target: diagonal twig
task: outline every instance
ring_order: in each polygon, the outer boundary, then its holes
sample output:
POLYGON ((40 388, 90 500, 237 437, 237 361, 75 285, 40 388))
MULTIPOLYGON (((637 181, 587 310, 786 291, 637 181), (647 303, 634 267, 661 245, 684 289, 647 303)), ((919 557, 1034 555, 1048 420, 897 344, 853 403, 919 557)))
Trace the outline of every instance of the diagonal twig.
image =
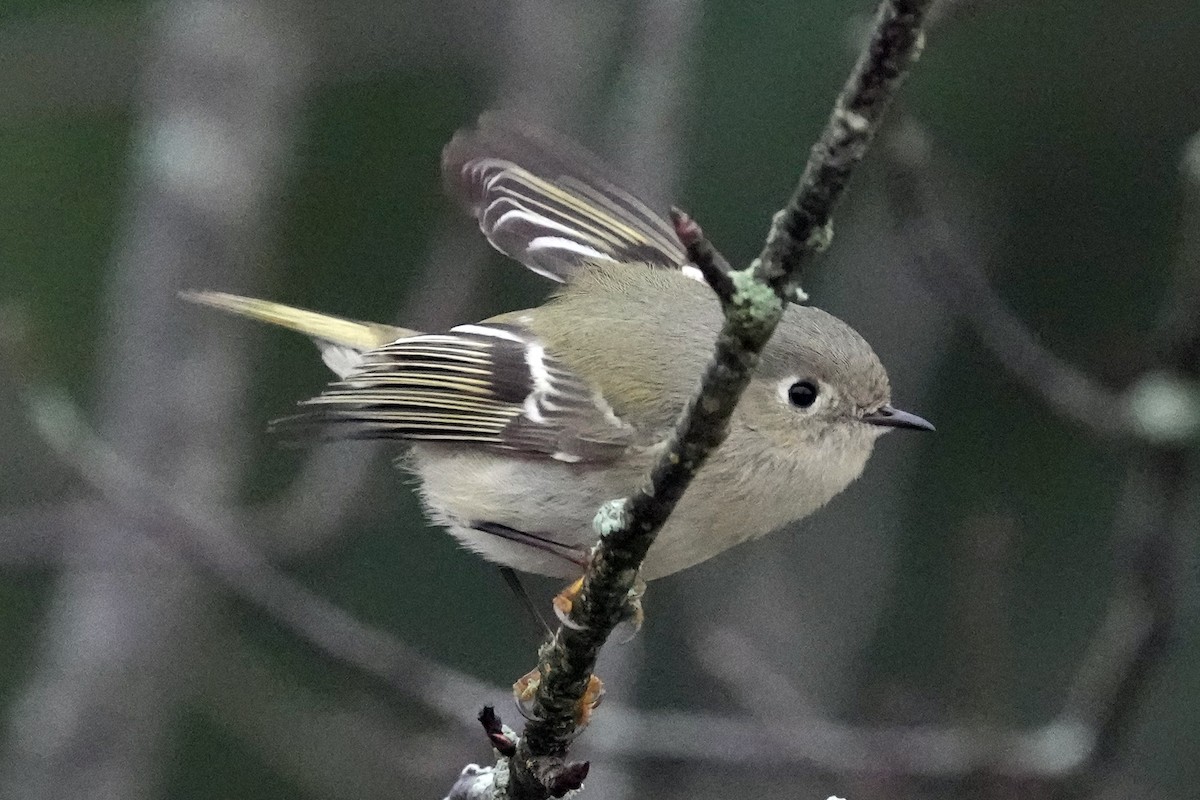
MULTIPOLYGON (((533 719, 527 724, 512 762, 510 796, 516 798, 546 798, 551 784, 567 765, 565 757, 575 733, 574 708, 585 692, 600 648, 621 619, 641 561, 695 473, 723 440, 726 425, 763 349, 783 313, 784 304, 795 297, 803 268, 827 242, 832 211, 880 124, 890 100, 920 52, 923 42, 922 26, 929 1, 888 0, 880 5, 873 33, 840 96, 788 205, 775 216, 763 253, 745 270, 731 274, 733 293, 722 302, 726 320, 698 392, 686 408, 642 491, 602 508, 595 521, 600 537, 571 613, 571 626, 562 626, 538 652, 541 678, 533 703, 533 719)), ((692 236, 684 244, 694 244, 703 236, 692 236)))

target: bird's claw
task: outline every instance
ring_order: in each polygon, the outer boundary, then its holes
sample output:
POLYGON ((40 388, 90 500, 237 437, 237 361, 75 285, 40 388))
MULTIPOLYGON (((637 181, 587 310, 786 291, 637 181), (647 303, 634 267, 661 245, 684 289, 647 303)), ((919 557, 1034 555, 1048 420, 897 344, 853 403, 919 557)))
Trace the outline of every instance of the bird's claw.
MULTIPOLYGON (((614 632, 619 643, 626 643, 634 638, 640 630, 644 621, 644 610, 641 602, 646 590, 646 583, 639 574, 627 595, 621 619, 617 627, 620 630, 614 632)), ((571 610, 582 589, 584 578, 580 577, 561 591, 553 600, 553 607, 556 617, 563 626, 575 630, 580 630, 581 626, 570 618, 571 610)))
POLYGON ((634 584, 628 591, 621 621, 614 630, 614 634, 620 644, 628 643, 639 633, 645 618, 644 610, 641 602, 646 590, 646 583, 641 577, 639 572, 634 584))
MULTIPOLYGON (((535 668, 519 679, 513 686, 513 692, 518 710, 526 719, 532 721, 541 719, 533 710, 534 701, 541 679, 540 669, 535 668)), ((583 694, 576 706, 574 716, 577 734, 587 726, 595 709, 599 707, 605 692, 603 682, 596 675, 591 675, 583 694)))
POLYGON ((552 605, 556 617, 563 626, 575 630, 580 630, 581 626, 570 619, 571 610, 582 589, 584 577, 582 576, 565 588, 553 598, 552 605))
POLYGON ((542 677, 539 669, 534 668, 516 681, 513 685, 513 695, 518 711, 527 720, 533 721, 539 719, 533 710, 533 702, 542 677))
POLYGON ((589 723, 593 712, 599 707, 605 693, 604 683, 595 675, 590 675, 588 684, 575 710, 576 733, 581 732, 589 723))

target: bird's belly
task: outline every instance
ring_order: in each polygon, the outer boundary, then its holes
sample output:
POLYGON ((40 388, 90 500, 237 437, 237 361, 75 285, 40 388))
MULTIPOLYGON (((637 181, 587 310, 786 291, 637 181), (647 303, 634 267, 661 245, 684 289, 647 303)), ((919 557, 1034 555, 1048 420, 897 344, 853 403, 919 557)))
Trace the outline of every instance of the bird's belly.
POLYGON ((855 450, 846 449, 823 458, 797 459, 793 454, 776 452, 772 458, 763 447, 760 459, 735 466, 728 460, 714 459, 699 472, 659 535, 643 566, 643 577, 649 581, 703 562, 738 544, 761 537, 811 514, 824 505, 860 475, 870 449, 855 450), (727 497, 729 502, 713 502, 713 497, 727 497))
POLYGON ((652 580, 701 563, 738 544, 761 537, 812 512, 815 504, 792 501, 750 490, 741 495, 737 505, 703 502, 707 487, 701 473, 682 499, 658 536, 644 563, 642 573, 645 580, 652 580))
MULTIPOLYGON (((593 467, 541 459, 522 459, 418 443, 413 446, 409 466, 420 479, 422 499, 432 520, 448 528, 461 544, 493 562, 522 571, 569 579, 580 575, 579 561, 597 540, 592 521, 602 503, 628 495, 640 485, 653 454, 631 460, 620 468, 610 464, 593 467), (546 548, 471 527, 486 522, 547 540, 565 547, 546 548)), ((759 537, 810 514, 835 495, 860 473, 865 457, 842 464, 828 463, 816 475, 799 467, 794 459, 758 463, 748 469, 733 470, 715 460, 698 473, 646 557, 642 572, 644 579, 655 579, 702 562, 739 543, 759 537), (732 497, 731 503, 713 503, 713 496, 732 497)))
POLYGON ((486 453, 454 451, 448 448, 421 444, 413 446, 409 466, 420 480, 422 498, 429 516, 437 523, 446 526, 461 544, 491 561, 514 569, 557 577, 576 578, 581 568, 569 557, 582 558, 597 539, 591 522, 602 503, 627 494, 636 487, 641 468, 624 472, 542 459, 520 459, 486 453), (541 548, 473 528, 477 523, 491 523, 554 542, 566 548, 541 548))

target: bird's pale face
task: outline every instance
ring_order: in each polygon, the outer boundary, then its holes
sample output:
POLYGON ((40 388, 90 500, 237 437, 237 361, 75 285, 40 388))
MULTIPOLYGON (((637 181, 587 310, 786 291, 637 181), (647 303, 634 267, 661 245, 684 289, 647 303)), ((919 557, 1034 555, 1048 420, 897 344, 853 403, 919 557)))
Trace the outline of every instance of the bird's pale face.
MULTIPOLYGON (((780 377, 772 375, 756 377, 746 391, 735 417, 735 428, 758 441, 760 446, 772 452, 774 461, 782 463, 791 462, 798 481, 824 486, 822 503, 841 490, 861 473, 877 439, 887 429, 864 421, 871 410, 838 383, 815 375, 799 373, 780 377)), ((874 408, 884 406, 880 401, 874 408)))
POLYGON ((892 407, 888 375, 869 344, 847 324, 815 308, 790 308, 766 352, 736 414, 731 439, 743 437, 770 451, 774 467, 787 475, 800 506, 813 507, 824 504, 860 475, 879 436, 893 427, 933 429, 925 420, 892 407))

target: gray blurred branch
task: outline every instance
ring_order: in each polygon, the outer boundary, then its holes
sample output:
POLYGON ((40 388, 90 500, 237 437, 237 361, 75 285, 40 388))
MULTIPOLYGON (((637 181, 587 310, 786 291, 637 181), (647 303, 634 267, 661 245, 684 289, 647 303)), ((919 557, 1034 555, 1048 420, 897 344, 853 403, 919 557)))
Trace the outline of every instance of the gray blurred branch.
POLYGON ((703 8, 697 0, 648 0, 637 4, 632 22, 636 35, 632 51, 623 62, 608 138, 612 143, 610 162, 618 174, 631 177, 640 196, 657 206, 669 203, 682 176, 681 163, 687 143, 682 140, 683 129, 692 101, 698 34, 703 8))
POLYGON ((965 323, 1016 379, 1060 414, 1097 436, 1111 438, 1125 431, 1124 414, 1116 392, 1095 382, 1078 368, 1051 353, 990 287, 983 272, 984 254, 948 223, 930 161, 934 143, 919 122, 905 116, 886 139, 892 204, 897 227, 902 232, 910 258, 930 292, 965 323))
MULTIPOLYGON (((1147 683, 1168 652, 1177 617, 1181 543, 1197 524, 1187 498, 1195 491, 1194 454, 1200 421, 1200 285, 1196 243, 1200 238, 1200 160, 1196 156, 1200 136, 1185 151, 1182 171, 1190 206, 1174 285, 1163 316, 1159 353, 1123 393, 1100 386, 1044 348, 987 285, 980 268, 984 255, 948 223, 933 184, 929 137, 914 119, 906 118, 893 134, 886 150, 891 156, 894 209, 932 291, 965 320, 1016 378, 1063 416, 1084 427, 1096 440, 1116 440, 1132 453, 1115 530, 1117 575, 1107 611, 1076 674, 1059 717, 1044 728, 1045 740, 1069 744, 1070 757, 1056 759, 1052 773, 1033 769, 1024 778, 1042 777, 1063 798, 1095 791, 1117 762, 1133 716, 1146 691, 1147 683)), ((994 761, 986 772, 997 777, 1012 777, 994 761)))
POLYGON ((241 536, 234 533, 245 526, 234 514, 208 502, 202 494, 177 489, 124 457, 87 425, 80 410, 59 394, 33 386, 29 396, 30 416, 59 457, 95 491, 109 513, 117 513, 143 529, 169 552, 177 555, 327 655, 383 682, 393 692, 423 698, 428 707, 447 713, 460 713, 474 703, 459 698, 480 697, 482 684, 432 663, 406 644, 355 620, 350 614, 311 591, 273 566, 241 536))
MULTIPOLYGON (((155 21, 141 4, 104 4, 97 6, 72 4, 30 15, 15 15, 0 23, 0 63, 5 67, 0 77, 0 117, 8 121, 40 115, 102 111, 137 104, 142 43, 153 31, 155 21)), ((290 18, 311 46, 306 80, 321 84, 337 84, 366 79, 379 73, 420 69, 480 68, 494 62, 500 47, 495 31, 501 24, 505 4, 459 0, 440 0, 436 13, 413 13, 413 7, 384 0, 359 0, 334 6, 314 0, 261 0, 255 4, 265 13, 290 18)))
MULTIPOLYGON (((591 751, 618 760, 636 761, 683 760, 758 768, 784 765, 832 774, 871 774, 885 758, 892 768, 913 776, 959 781, 968 780, 984 767, 1014 778, 1059 777, 1076 769, 1090 750, 1082 746, 1088 739, 1079 725, 1065 720, 1036 730, 999 734, 966 726, 883 726, 866 728, 821 718, 776 673, 721 672, 722 664, 708 662, 717 677, 735 687, 764 715, 768 709, 761 705, 764 685, 774 687, 779 697, 796 699, 785 719, 773 713, 768 726, 760 719, 691 712, 644 711, 608 702, 591 730, 591 751)), ((440 719, 466 732, 477 733, 471 712, 485 699, 508 693, 432 661, 385 632, 369 627, 278 570, 229 532, 225 524, 176 497, 166 506, 156 491, 158 513, 169 514, 176 522, 168 528, 178 547, 238 597, 255 606, 327 656, 372 677, 396 695, 415 702, 440 719)))
MULTIPOLYGON (((139 90, 140 118, 128 225, 117 244, 108 302, 113 334, 102 350, 104 389, 99 414, 106 439, 119 444, 123 460, 189 489, 198 501, 221 506, 235 488, 246 372, 244 354, 211 332, 191 330, 177 313, 175 291, 187 284, 241 285, 244 267, 256 257, 265 216, 277 193, 305 75, 304 49, 286 16, 267 12, 259 3, 179 2, 162 4, 144 28, 152 43, 150 67, 139 90)), ((107 505, 68 531, 70 558, 58 581, 39 664, 13 714, 2 780, 5 794, 27 798, 148 797, 155 791, 162 762, 158 760, 180 702, 187 699, 194 650, 202 645, 206 621, 205 595, 184 562, 152 542, 155 522, 126 513, 124 506, 107 505)))
MULTIPOLYGON (((614 760, 638 762, 687 761, 760 769, 767 766, 799 768, 829 775, 870 775, 885 764, 897 774, 953 783, 976 780, 982 772, 1008 780, 1057 782, 1076 776, 1095 751, 1096 732, 1078 715, 1066 714, 1044 727, 1026 731, 998 731, 966 725, 884 726, 861 727, 820 717, 781 674, 770 669, 767 655, 759 654, 733 668, 720 658, 701 658, 706 668, 756 714, 753 718, 689 712, 643 711, 608 702, 592 729, 591 750, 614 760)), ((484 700, 506 692, 432 661, 384 631, 369 627, 285 574, 232 533, 237 520, 220 516, 194 498, 183 496, 122 459, 83 424, 77 410, 50 396, 36 402, 35 417, 62 457, 91 484, 108 505, 150 526, 189 562, 328 657, 375 679, 392 694, 413 702, 463 732, 477 732, 469 713, 484 700)), ((713 633, 734 641, 707 642, 701 656, 734 649, 753 650, 746 638, 729 630, 713 633)), ((227 693, 233 690, 226 681, 208 682, 209 690, 227 693)), ((227 647, 217 647, 233 676, 239 674, 236 660, 226 663, 227 647)), ((249 685, 261 684, 262 678, 246 674, 249 685)), ((244 727, 247 721, 229 717, 229 723, 244 727)))
MULTIPOLYGON (((1128 398, 1131 417, 1136 420, 1161 413, 1147 408, 1177 402, 1176 393, 1192 405, 1193 418, 1168 415, 1175 428, 1174 435, 1153 437, 1134 446, 1118 526, 1117 578, 1108 610, 1068 696, 1066 714, 1084 720, 1095 729, 1094 747, 1077 781, 1064 787, 1063 797, 1094 789, 1117 764, 1137 710, 1147 691, 1149 682, 1168 654, 1179 618, 1179 589, 1186 561, 1183 548, 1197 528, 1193 498, 1197 489, 1196 446, 1200 428, 1194 415, 1200 415, 1200 234, 1200 137, 1199 133, 1186 145, 1180 167, 1186 201, 1180 250, 1162 315, 1158 351, 1128 398)), ((1169 433, 1171 426, 1155 425, 1153 429, 1169 433)))
POLYGON ((223 653, 220 669, 207 670, 199 679, 205 710, 221 728, 245 744, 310 796, 354 800, 396 800, 396 786, 411 786, 417 781, 434 786, 444 779, 446 762, 455 758, 469 740, 466 728, 442 725, 442 714, 431 721, 429 713, 419 713, 414 721, 400 722, 394 708, 381 703, 377 693, 347 689, 321 692, 299 686, 289 669, 273 666, 268 653, 248 644, 237 631, 219 626, 213 633, 211 646, 223 653))

